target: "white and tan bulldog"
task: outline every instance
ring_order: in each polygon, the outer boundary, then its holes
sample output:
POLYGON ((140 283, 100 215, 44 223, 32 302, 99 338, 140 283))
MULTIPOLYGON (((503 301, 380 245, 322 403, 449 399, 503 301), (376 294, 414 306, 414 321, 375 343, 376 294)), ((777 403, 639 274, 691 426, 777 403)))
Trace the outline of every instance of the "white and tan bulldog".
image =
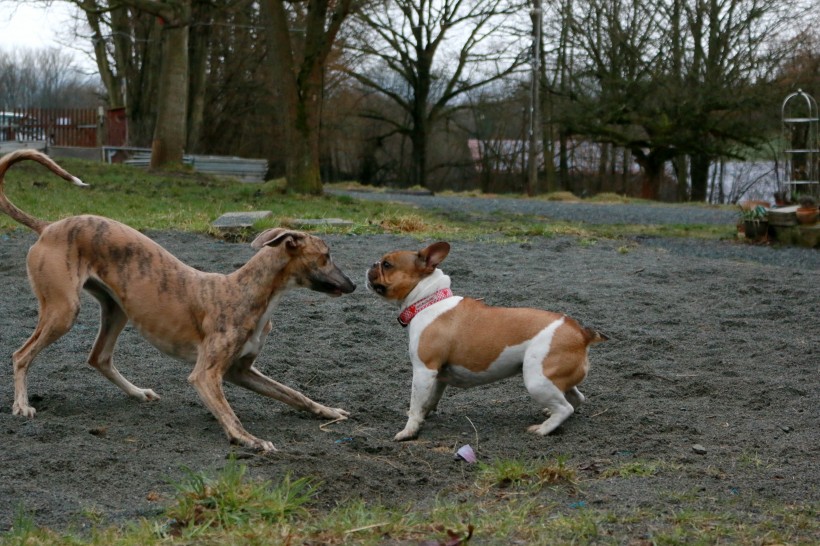
POLYGON ((387 254, 369 268, 366 275, 367 288, 402 308, 398 321, 408 329, 410 355, 413 367, 412 393, 407 425, 393 438, 398 441, 415 438, 428 414, 435 409, 447 385, 465 388, 490 383, 522 372, 526 388, 534 399, 550 416, 545 422, 529 426, 529 431, 541 435, 548 435, 571 415, 584 398, 578 387, 588 372, 588 348, 590 344, 605 341, 607 337, 562 314, 529 308, 506 308, 490 307, 477 300, 453 295, 450 289, 450 278, 437 267, 450 252, 450 244, 437 242, 419 251, 396 251, 387 254))

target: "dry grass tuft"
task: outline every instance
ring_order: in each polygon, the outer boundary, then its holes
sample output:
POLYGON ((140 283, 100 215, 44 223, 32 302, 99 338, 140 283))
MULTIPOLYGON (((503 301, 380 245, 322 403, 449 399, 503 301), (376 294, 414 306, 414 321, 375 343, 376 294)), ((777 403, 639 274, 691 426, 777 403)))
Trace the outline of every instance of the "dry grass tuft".
POLYGON ((430 230, 431 228, 421 216, 411 214, 387 217, 383 219, 379 222, 379 226, 386 231, 402 233, 417 233, 430 230))
POLYGON ((544 197, 547 201, 576 202, 580 202, 581 199, 568 191, 559 191, 546 194, 544 197))

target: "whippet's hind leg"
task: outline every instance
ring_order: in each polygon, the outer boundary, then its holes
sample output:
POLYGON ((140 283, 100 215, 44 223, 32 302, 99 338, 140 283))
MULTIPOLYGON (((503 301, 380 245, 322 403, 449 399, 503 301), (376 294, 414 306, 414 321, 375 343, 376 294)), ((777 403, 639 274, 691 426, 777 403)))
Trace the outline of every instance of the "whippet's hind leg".
POLYGON ((45 294, 39 291, 33 281, 33 288, 39 299, 40 306, 38 323, 32 335, 12 356, 15 394, 12 410, 13 414, 28 417, 33 417, 37 411, 29 403, 27 389, 27 377, 28 369, 36 356, 44 349, 67 333, 72 326, 80 309, 79 294, 53 291, 49 291, 45 294))

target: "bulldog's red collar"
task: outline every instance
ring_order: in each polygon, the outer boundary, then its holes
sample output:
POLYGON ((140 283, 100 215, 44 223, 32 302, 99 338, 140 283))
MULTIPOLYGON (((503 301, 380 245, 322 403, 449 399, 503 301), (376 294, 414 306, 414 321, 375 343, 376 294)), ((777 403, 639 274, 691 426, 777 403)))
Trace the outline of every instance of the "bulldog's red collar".
POLYGON ((416 302, 405 308, 398 317, 398 320, 402 327, 406 327, 415 316, 422 310, 436 303, 453 296, 452 292, 449 288, 445 288, 435 292, 435 293, 416 302))

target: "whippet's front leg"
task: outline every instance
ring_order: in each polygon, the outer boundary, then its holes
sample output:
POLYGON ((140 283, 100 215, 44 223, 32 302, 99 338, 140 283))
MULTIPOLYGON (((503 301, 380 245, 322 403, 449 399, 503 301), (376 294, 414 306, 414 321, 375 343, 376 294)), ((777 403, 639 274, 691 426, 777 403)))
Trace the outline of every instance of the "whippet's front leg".
POLYGON ((101 312, 101 321, 98 335, 87 362, 109 380, 131 397, 144 402, 158 400, 161 398, 152 390, 139 388, 122 376, 113 363, 113 351, 118 337, 128 321, 128 317, 120 305, 104 292, 98 289, 86 288, 99 301, 101 312))
POLYGON ((437 379, 438 372, 424 368, 414 369, 410 407, 408 414, 408 420, 404 429, 394 436, 394 441, 403 441, 412 439, 416 437, 427 415, 435 409, 447 385, 437 379))
POLYGON ((283 402, 297 409, 304 410, 328 419, 343 420, 349 418, 349 412, 339 408, 331 408, 315 402, 301 393, 277 382, 263 374, 253 366, 245 362, 241 362, 226 373, 225 379, 235 384, 257 393, 283 402))
MULTIPOLYGON (((193 371, 187 380, 194 387, 205 405, 217 419, 231 442, 262 451, 277 451, 272 442, 262 440, 253 436, 244 429, 240 421, 226 400, 222 386, 223 371, 229 364, 221 364, 213 361, 218 358, 216 351, 201 350, 200 355, 193 371)), ((220 361, 225 362, 224 356, 220 361)))

